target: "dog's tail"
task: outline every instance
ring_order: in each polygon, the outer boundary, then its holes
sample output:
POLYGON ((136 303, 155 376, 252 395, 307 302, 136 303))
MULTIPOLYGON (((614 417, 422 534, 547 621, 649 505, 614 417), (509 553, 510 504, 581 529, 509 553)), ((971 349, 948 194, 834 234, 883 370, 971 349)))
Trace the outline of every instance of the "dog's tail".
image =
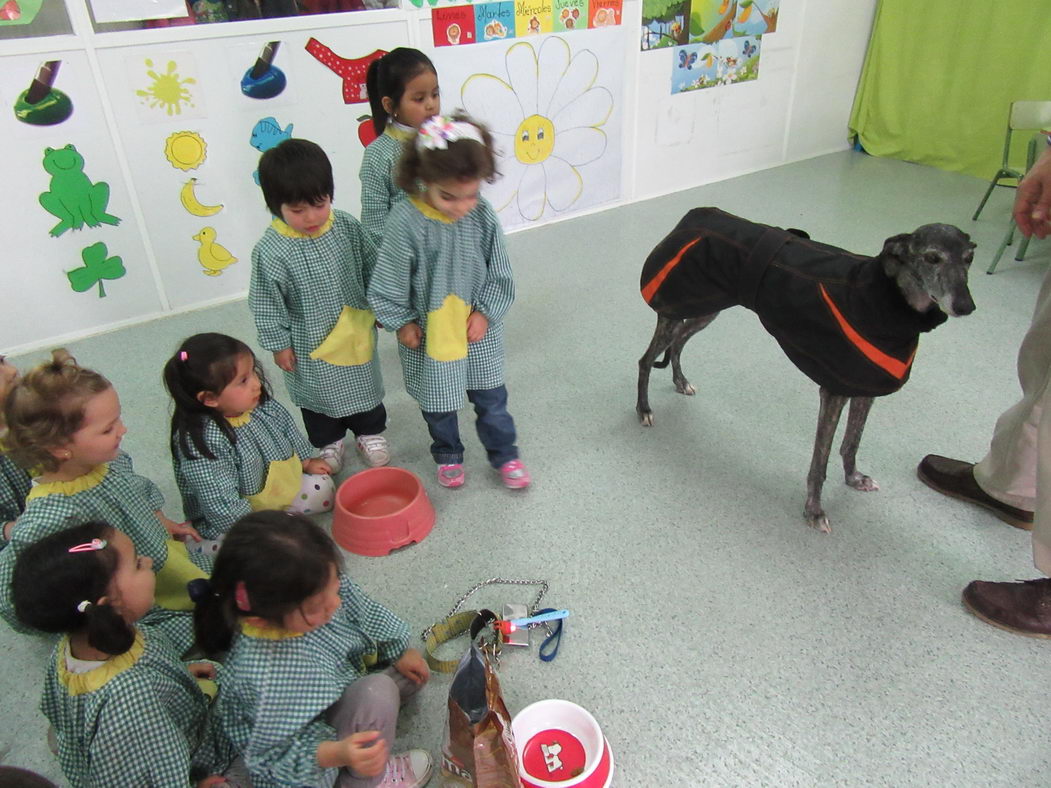
POLYGON ((666 350, 662 359, 654 362, 652 366, 655 368, 665 368, 669 365, 670 361, 670 348, 666 349, 666 350))

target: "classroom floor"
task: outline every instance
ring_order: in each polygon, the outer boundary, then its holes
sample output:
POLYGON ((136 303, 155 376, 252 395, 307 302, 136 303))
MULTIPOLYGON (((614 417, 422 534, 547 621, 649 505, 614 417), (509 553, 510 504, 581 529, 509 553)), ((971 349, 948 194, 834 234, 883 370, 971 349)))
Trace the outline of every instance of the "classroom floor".
MULTIPOLYGON (((468 485, 456 491, 438 489, 418 408, 404 391, 391 335, 381 338, 394 462, 421 474, 437 511, 437 525, 424 541, 383 558, 348 556, 347 569, 365 589, 405 618, 416 633, 446 614, 463 592, 485 578, 543 578, 551 585, 543 604, 571 609, 558 659, 541 664, 536 647, 507 654, 498 673, 512 714, 535 700, 560 696, 593 712, 613 747, 616 786, 1046 785, 1051 766, 1047 736, 1051 643, 1013 635, 982 623, 962 608, 959 591, 972 579, 1010 580, 1034 577, 1028 536, 974 507, 940 496, 916 480, 915 464, 929 452, 976 460, 984 455, 995 418, 1018 397, 1015 356, 1051 253, 1051 242, 1034 241, 1024 262, 1005 259, 995 277, 983 274, 1005 228, 1014 190, 998 189, 978 222, 969 220, 985 185, 978 179, 845 151, 510 236, 519 297, 507 320, 510 407, 535 485, 525 492, 506 491, 486 464, 466 411, 461 421, 467 449, 468 485), (859 454, 859 467, 880 481, 880 492, 858 493, 844 486, 834 452, 823 499, 834 533, 823 535, 805 527, 801 513, 817 408, 817 388, 790 365, 753 315, 740 308, 725 314, 687 346, 683 368, 699 392, 691 399, 675 394, 668 371, 655 370, 650 388, 656 426, 641 428, 634 414, 636 367, 656 321, 638 294, 639 271, 648 251, 690 207, 710 204, 769 224, 803 227, 819 240, 875 255, 885 238, 934 220, 958 224, 978 243, 971 285, 978 309, 923 338, 911 381, 900 393, 875 404, 859 454)), ((171 517, 180 512, 166 447, 167 401, 159 379, 162 362, 185 334, 216 329, 255 343, 247 305, 241 302, 147 323, 69 345, 80 361, 108 375, 122 399, 128 432, 123 446, 166 495, 171 517)), ((0 631, 1 760, 62 779, 45 746, 45 722, 36 708, 45 644, 0 631)), ((439 674, 403 714, 398 745, 425 747, 439 757, 450 677, 439 674)), ((476 593, 471 608, 533 601, 532 588, 503 587, 476 593)), ((463 640, 445 647, 447 658, 461 653, 463 640)), ((275 392, 288 404, 284 384, 274 375, 275 392)), ((14 359, 23 370, 44 355, 14 359)), ((343 475, 362 468, 354 457, 343 475)))

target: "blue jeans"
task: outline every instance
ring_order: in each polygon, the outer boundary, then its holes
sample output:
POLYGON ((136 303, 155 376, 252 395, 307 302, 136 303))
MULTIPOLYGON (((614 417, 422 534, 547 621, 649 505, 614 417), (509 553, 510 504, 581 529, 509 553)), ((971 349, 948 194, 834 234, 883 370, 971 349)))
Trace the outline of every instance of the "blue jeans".
MULTIPOLYGON (((518 450, 515 444, 516 434, 513 420, 507 409, 507 389, 502 385, 496 388, 484 390, 470 390, 466 392, 468 400, 473 404, 477 416, 476 427, 480 441, 486 449, 489 462, 493 468, 499 468, 507 462, 518 458, 518 450)), ((436 464, 458 464, 463 462, 464 447, 460 439, 457 411, 444 412, 422 412, 432 440, 431 452, 436 464)))

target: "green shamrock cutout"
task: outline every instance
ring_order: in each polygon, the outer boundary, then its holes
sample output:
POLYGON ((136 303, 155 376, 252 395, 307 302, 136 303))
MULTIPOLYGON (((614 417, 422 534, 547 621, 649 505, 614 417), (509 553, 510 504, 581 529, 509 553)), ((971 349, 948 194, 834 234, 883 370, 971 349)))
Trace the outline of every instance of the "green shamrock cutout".
POLYGON ((73 291, 84 292, 98 284, 100 298, 107 297, 102 280, 115 280, 124 276, 126 272, 122 260, 119 256, 107 257, 108 251, 105 243, 99 242, 83 249, 80 253, 85 266, 66 272, 73 291))

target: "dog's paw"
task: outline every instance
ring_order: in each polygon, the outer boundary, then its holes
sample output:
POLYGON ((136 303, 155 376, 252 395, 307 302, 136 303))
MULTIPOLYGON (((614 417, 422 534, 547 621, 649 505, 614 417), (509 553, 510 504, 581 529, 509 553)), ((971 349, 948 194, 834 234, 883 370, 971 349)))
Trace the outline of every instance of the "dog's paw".
POLYGON ((823 510, 819 509, 814 513, 804 511, 805 518, 809 526, 820 533, 829 534, 832 532, 827 515, 823 510))
POLYGON ((642 426, 649 427, 653 426, 654 419, 652 411, 647 410, 645 411, 637 411, 639 421, 642 426))
POLYGON ((696 394, 696 390, 694 386, 687 381, 685 380, 676 383, 676 391, 681 394, 691 396, 696 394))
POLYGON ((879 487, 878 483, 870 477, 859 472, 855 472, 846 477, 846 484, 855 490, 867 492, 872 491, 878 491, 879 487))

